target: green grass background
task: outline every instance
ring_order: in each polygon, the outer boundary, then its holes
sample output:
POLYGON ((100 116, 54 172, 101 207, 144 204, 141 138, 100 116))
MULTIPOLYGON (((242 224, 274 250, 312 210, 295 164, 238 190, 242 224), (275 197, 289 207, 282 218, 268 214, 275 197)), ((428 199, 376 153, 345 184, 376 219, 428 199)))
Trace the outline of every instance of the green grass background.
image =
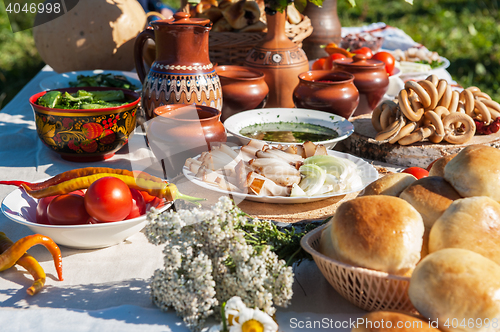
MULTIPOLYGON (((383 22, 402 29, 416 41, 450 60, 451 64, 448 69, 454 79, 464 87, 475 85, 498 101, 500 101, 500 1, 438 0, 417 0, 411 5, 402 0, 356 0, 356 7, 351 7, 347 0, 338 0, 338 11, 342 26, 360 26, 375 22, 383 22)), ((44 65, 35 47, 31 30, 14 33, 12 32, 3 1, 0 1, 0 109, 17 94, 20 90, 44 65)), ((23 19, 29 20, 33 18, 28 16, 23 19)))

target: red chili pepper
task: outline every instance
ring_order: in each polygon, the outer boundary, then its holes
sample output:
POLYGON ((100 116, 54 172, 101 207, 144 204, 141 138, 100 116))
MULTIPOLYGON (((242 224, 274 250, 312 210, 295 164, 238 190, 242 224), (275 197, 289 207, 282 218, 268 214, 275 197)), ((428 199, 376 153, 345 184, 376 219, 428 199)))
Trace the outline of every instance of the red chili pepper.
POLYGON ((24 181, 0 181, 0 185, 12 185, 20 187, 23 185, 21 184, 27 184, 25 185, 31 186, 34 184, 24 181))

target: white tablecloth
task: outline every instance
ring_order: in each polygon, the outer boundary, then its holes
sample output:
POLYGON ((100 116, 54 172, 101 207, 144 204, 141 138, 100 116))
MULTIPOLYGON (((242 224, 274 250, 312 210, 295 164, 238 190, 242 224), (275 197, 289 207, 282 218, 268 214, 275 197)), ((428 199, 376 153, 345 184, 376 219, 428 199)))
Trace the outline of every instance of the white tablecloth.
MULTIPOLYGON (((64 281, 58 281, 51 256, 43 246, 36 246, 27 251, 39 261, 47 274, 47 282, 42 292, 32 297, 26 294, 26 288, 31 285, 32 278, 23 268, 15 267, 0 273, 0 332, 21 331, 121 331, 187 331, 180 318, 176 317, 175 312, 163 313, 153 305, 149 296, 149 282, 154 270, 162 266, 162 248, 149 244, 142 233, 138 233, 119 245, 97 250, 79 250, 62 247, 64 281)), ((37 137, 33 113, 27 99, 41 90, 39 84, 42 79, 55 74, 50 67, 45 67, 0 113, 0 180, 12 180, 37 181, 73 168, 104 165, 116 168, 131 168, 131 160, 135 170, 139 160, 149 153, 131 139, 129 152, 127 148, 121 150, 112 158, 104 162, 82 164, 65 161, 45 147, 37 137)), ((309 330, 323 330, 325 325, 360 317, 365 313, 339 296, 327 282, 313 262, 302 263, 297 269, 292 306, 278 311, 277 318, 281 331, 294 331, 315 322, 316 327, 309 330)), ((32 233, 28 228, 10 220, 2 214, 0 218, 0 231, 4 232, 14 241, 32 233)), ((16 187, 0 185, 0 201, 16 187)))

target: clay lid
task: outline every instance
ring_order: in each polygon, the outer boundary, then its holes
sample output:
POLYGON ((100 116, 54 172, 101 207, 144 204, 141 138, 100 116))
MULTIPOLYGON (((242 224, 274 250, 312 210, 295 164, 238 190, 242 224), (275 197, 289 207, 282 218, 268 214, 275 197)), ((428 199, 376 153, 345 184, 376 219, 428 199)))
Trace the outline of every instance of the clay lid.
POLYGON ((352 58, 348 58, 336 60, 333 63, 341 65, 350 66, 372 68, 384 67, 385 63, 381 61, 373 59, 368 59, 366 55, 362 54, 357 54, 352 58))
POLYGON ((173 18, 168 19, 159 21, 153 21, 156 22, 163 22, 167 23, 171 25, 173 24, 178 25, 197 25, 204 26, 210 23, 210 19, 198 18, 191 18, 189 13, 182 12, 178 12, 173 15, 173 18))

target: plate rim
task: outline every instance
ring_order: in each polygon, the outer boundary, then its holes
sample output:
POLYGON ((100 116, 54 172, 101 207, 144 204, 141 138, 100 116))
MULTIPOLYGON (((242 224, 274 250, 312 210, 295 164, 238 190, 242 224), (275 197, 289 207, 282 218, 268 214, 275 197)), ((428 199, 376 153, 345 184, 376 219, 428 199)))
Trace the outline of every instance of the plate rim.
MULTIPOLYGON (((18 187, 13 190, 5 196, 0 205, 0 209, 5 216, 9 219, 15 222, 28 227, 39 227, 51 229, 58 229, 65 228, 63 229, 88 228, 102 228, 111 227, 115 225, 139 224, 140 223, 147 220, 147 214, 132 219, 128 219, 114 222, 92 224, 70 225, 54 225, 42 224, 30 221, 25 218, 21 216, 12 214, 4 209, 9 207, 5 202, 9 199, 16 198, 16 194, 21 198, 23 192, 36 204, 38 200, 30 196, 26 192, 24 189, 18 187)), ((161 212, 163 212, 169 208, 172 204, 172 202, 167 202, 163 207, 158 210, 161 212)), ((21 208, 30 206, 23 205, 21 208)), ((28 201, 25 199, 26 203, 28 201)))
POLYGON ((41 80, 39 84, 40 88, 45 91, 54 89, 63 88, 65 87, 54 86, 46 85, 49 83, 53 83, 54 80, 57 80, 58 77, 66 79, 65 75, 72 75, 76 77, 78 75, 95 75, 103 73, 111 73, 115 75, 120 74, 128 77, 126 78, 131 78, 137 80, 138 84, 142 90, 142 83, 139 78, 137 73, 133 71, 108 70, 105 69, 96 69, 92 70, 85 70, 65 72, 63 73, 58 73, 54 71, 54 75, 51 75, 41 80), (133 76, 135 77, 130 77, 130 75, 133 76))
MULTIPOLYGON (((372 182, 378 178, 378 172, 371 164, 362 158, 346 153, 333 150, 327 150, 327 154, 344 158, 347 156, 354 159, 359 162, 363 163, 363 166, 367 168, 369 174, 373 173, 374 177, 370 182, 366 183, 363 181, 364 186, 358 189, 330 195, 307 196, 293 197, 271 196, 261 196, 232 192, 220 188, 197 179, 194 174, 188 170, 186 166, 183 166, 183 174, 190 182, 203 188, 242 199, 265 203, 278 204, 292 204, 319 201, 334 197, 345 195, 362 190, 372 182)), ((200 154, 191 158, 197 158, 202 154, 200 154)), ((346 158, 352 161, 351 159, 346 158)))

